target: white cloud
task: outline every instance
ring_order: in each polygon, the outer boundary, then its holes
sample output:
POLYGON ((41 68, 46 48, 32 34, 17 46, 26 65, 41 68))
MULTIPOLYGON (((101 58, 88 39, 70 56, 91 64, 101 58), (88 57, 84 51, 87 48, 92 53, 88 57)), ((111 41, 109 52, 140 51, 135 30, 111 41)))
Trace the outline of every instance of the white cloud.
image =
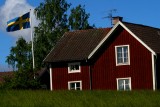
MULTIPOLYGON (((6 32, 7 25, 7 21, 8 21, 14 18, 22 15, 30 11, 31 8, 32 12, 31 10, 32 22, 32 26, 34 26, 38 24, 38 22, 35 17, 33 13, 34 6, 33 8, 29 3, 28 5, 27 0, 6 0, 4 6, 3 4, 0 8, 0 20, 1 18, 0 23, 1 23, 0 25, 0 29, 5 32, 6 32)), ((17 38, 21 36, 22 36, 28 41, 32 40, 31 39, 31 29, 29 28, 30 29, 19 30, 21 31, 9 32, 8 34, 17 38)))

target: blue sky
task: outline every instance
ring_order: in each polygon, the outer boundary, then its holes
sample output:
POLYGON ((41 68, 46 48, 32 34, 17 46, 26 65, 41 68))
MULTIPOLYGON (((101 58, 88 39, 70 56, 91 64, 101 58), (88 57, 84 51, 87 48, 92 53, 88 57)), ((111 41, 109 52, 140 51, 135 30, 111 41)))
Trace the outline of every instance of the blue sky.
MULTIPOLYGON (((160 8, 159 3, 160 5, 160 0, 67 0, 67 2, 72 4, 71 8, 77 6, 78 4, 85 5, 86 12, 91 14, 90 15, 89 22, 91 25, 95 24, 95 26, 99 28, 100 27, 104 28, 105 27, 110 27, 111 24, 109 19, 103 17, 107 17, 110 11, 111 10, 115 9, 118 11, 114 12, 113 11, 113 16, 122 16, 124 21, 134 23, 146 25, 155 27, 160 28, 160 8)), ((33 9, 38 6, 39 6, 40 3, 44 1, 45 0, 0 0, 0 28, 0 38, 1 36, 0 43, 1 43, 0 48, 0 71, 5 71, 12 70, 7 68, 7 63, 5 63, 6 57, 7 56, 8 56, 10 52, 10 48, 15 45, 16 40, 17 42, 18 37, 23 36, 29 41, 30 39, 30 29, 25 30, 12 33, 8 33, 5 31, 7 24, 6 26, 7 21, 13 18, 21 15, 29 11, 30 8, 33 9)), ((37 21, 33 18, 34 24, 35 26, 37 22, 37 21)))

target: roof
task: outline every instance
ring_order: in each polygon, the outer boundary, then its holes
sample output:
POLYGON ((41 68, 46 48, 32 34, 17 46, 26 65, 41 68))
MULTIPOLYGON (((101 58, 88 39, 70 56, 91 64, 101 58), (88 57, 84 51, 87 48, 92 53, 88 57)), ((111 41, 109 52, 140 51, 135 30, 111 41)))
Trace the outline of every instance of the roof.
POLYGON ((107 34, 110 30, 112 28, 101 28, 97 29, 93 29, 83 30, 79 30, 71 32, 66 32, 54 48, 53 48, 44 61, 47 62, 53 62, 68 61, 83 60, 87 59, 89 55, 92 51, 99 43, 107 34))
MULTIPOLYGON (((48 69, 46 68, 42 68, 40 69, 36 72, 36 74, 37 78, 41 78, 46 72, 48 72, 48 69)), ((48 73, 48 74, 49 74, 50 73, 48 73)))
POLYGON ((63 35, 63 36, 57 44, 51 51, 44 60, 46 62, 51 62, 70 61, 75 61, 89 59, 99 48, 106 40, 111 34, 112 32, 116 31, 115 29, 119 27, 117 26, 121 26, 125 29, 141 43, 149 50, 152 52, 156 53, 160 53, 160 33, 160 29, 148 26, 137 24, 130 23, 126 22, 118 22, 111 30, 111 28, 89 29, 91 30, 81 30, 72 32, 68 32, 63 35))
POLYGON ((140 39, 148 46, 156 53, 160 53, 160 29, 148 26, 137 24, 130 23, 124 22, 122 23, 132 32, 140 39))

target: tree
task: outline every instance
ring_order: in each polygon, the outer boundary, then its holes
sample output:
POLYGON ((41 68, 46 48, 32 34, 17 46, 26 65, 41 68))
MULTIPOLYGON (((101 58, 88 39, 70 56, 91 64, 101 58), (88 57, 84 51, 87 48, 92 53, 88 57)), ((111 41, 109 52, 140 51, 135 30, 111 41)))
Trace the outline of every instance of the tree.
POLYGON ((88 22, 88 17, 89 19, 90 14, 86 13, 85 8, 84 10, 85 6, 81 7, 83 6, 79 5, 75 8, 71 9, 71 13, 69 17, 69 25, 71 30, 79 30, 92 28, 94 28, 90 26, 88 22))
POLYGON ((20 37, 16 43, 16 46, 15 47, 11 47, 10 54, 11 55, 7 56, 6 62, 15 69, 15 68, 19 70, 20 69, 31 70, 32 68, 32 62, 31 47, 31 43, 27 43, 21 36, 21 39, 20 37))
POLYGON ((16 43, 16 46, 15 47, 11 47, 10 54, 11 55, 7 56, 6 62, 10 65, 15 69, 16 67, 17 71, 15 72, 14 73, 14 78, 10 79, 10 81, 6 81, 4 84, 4 86, 8 86, 4 88, 22 89, 25 89, 38 87, 39 84, 37 80, 35 79, 34 78, 34 73, 32 67, 32 63, 31 46, 31 42, 27 43, 21 36, 21 39, 20 37, 16 43))
POLYGON ((64 0, 45 0, 45 2, 40 4, 35 10, 35 13, 38 20, 40 20, 39 26, 35 28, 34 43, 35 62, 36 69, 37 68, 39 68, 43 66, 42 62, 43 62, 44 59, 50 51, 55 45, 59 39, 64 33, 65 32, 69 30, 70 27, 70 30, 76 30, 93 28, 93 27, 89 25, 88 20, 89 16, 90 15, 85 12, 84 5, 83 7, 80 5, 75 8, 71 9, 71 13, 68 19, 67 18, 67 13, 66 13, 69 8, 71 4, 69 4, 64 0))
POLYGON ((66 12, 68 9, 70 5, 64 0, 45 0, 45 3, 41 3, 40 6, 39 6, 35 9, 35 13, 38 20, 40 20, 40 24, 35 28, 34 43, 35 61, 36 62, 35 64, 36 68, 40 68, 42 66, 42 62, 51 49, 56 43, 58 39, 62 36, 64 32, 68 31, 67 19, 67 15, 66 12))
MULTIPOLYGON (((70 30, 84 29, 88 29, 90 27, 88 23, 89 14, 86 14, 85 11, 84 7, 80 7, 82 6, 80 5, 74 9, 74 7, 71 11, 71 14, 68 20, 67 17, 67 13, 66 13, 70 6, 65 0, 45 0, 45 2, 40 4, 35 10, 35 14, 37 18, 40 22, 38 26, 39 27, 35 27, 34 38, 34 47, 35 63, 35 67, 36 69, 34 71, 42 67, 44 67, 43 66, 42 62, 49 52, 55 45, 59 39, 64 33, 64 32, 69 31, 69 27, 71 28, 70 30)), ((23 38, 19 38, 17 42, 15 47, 11 47, 10 54, 7 58, 6 62, 14 68, 18 69, 18 70, 15 74, 15 78, 13 78, 11 86, 10 83, 8 86, 10 86, 13 88, 28 88, 38 86, 37 82, 34 78, 33 80, 34 73, 32 67, 31 44, 31 42, 27 43, 23 38)))

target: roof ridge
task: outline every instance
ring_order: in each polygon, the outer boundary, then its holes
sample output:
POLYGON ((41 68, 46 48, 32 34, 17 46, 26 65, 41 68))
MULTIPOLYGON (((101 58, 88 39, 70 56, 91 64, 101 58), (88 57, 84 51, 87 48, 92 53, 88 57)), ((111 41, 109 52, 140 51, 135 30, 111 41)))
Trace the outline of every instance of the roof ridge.
POLYGON ((82 32, 95 30, 100 30, 107 29, 111 29, 111 27, 106 27, 108 28, 99 28, 87 29, 80 30, 76 30, 65 32, 66 33, 70 33, 74 32, 74 33, 78 32, 82 32))

